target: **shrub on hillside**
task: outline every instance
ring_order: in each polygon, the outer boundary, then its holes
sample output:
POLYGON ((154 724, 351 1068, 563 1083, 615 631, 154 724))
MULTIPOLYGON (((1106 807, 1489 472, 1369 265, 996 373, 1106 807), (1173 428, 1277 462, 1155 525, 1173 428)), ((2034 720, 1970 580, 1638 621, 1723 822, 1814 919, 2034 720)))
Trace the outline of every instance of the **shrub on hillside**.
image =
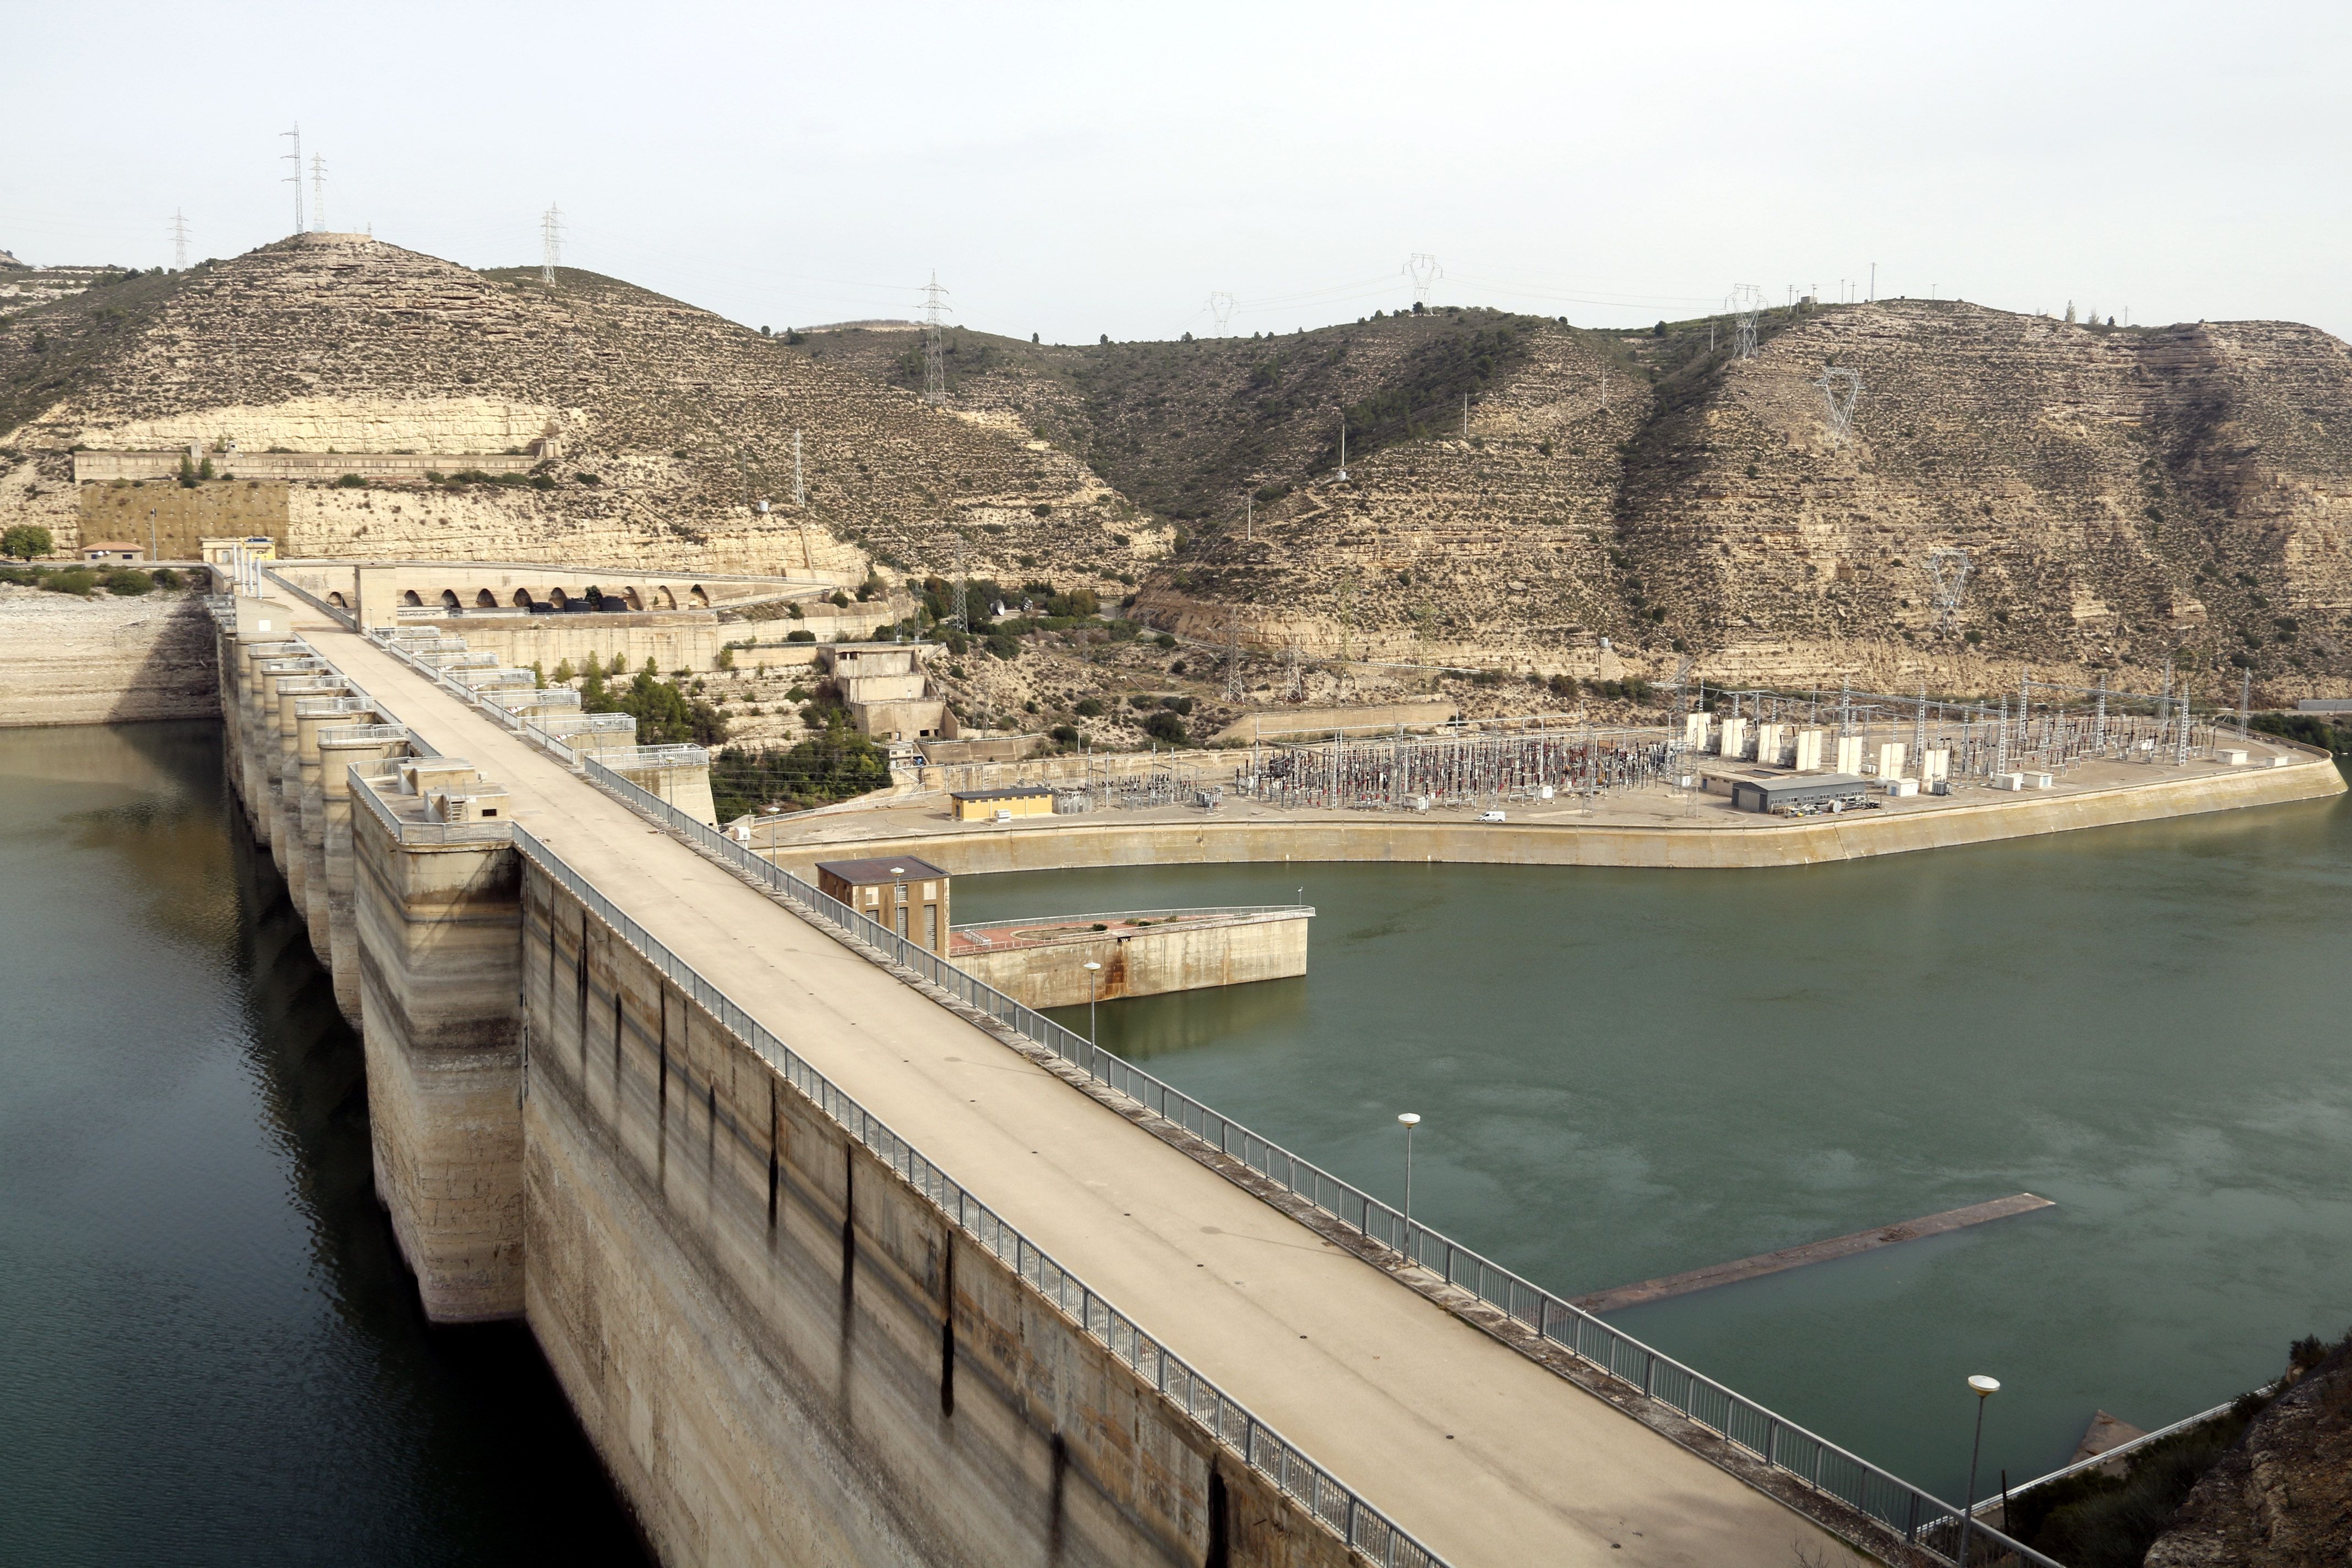
POLYGON ((1188 745, 1190 737, 1183 721, 1175 713, 1163 709, 1150 714, 1143 725, 1144 733, 1155 740, 1175 746, 1188 745))
POLYGON ((38 585, 51 591, 72 594, 85 597, 89 597, 99 580, 96 574, 81 567, 43 574, 38 585))
POLYGON ((155 585, 152 578, 144 572, 126 568, 109 572, 102 579, 102 584, 110 594, 120 596, 137 596, 151 593, 155 585))

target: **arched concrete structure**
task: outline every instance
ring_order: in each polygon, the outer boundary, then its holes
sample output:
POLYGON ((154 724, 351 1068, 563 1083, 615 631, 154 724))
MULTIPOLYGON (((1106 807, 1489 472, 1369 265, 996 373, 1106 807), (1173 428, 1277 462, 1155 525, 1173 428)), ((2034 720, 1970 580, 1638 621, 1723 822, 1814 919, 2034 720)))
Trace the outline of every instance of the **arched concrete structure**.
POLYGON ((701 585, 698 584, 691 588, 689 595, 693 605, 698 608, 709 608, 710 602, 709 595, 701 585))
POLYGON ((631 586, 625 591, 624 601, 631 611, 643 611, 646 607, 645 602, 637 588, 631 586))
POLYGON ((514 594, 512 603, 515 607, 529 609, 533 605, 534 601, 529 588, 519 588, 514 594))
POLYGON ((327 596, 328 603, 340 609, 348 609, 349 605, 343 594, 339 591, 331 592, 327 596))
POLYGON ((404 592, 402 597, 402 604, 410 607, 422 607, 424 602, 419 593, 414 589, 404 592))
POLYGON ((440 595, 440 601, 444 608, 455 612, 462 607, 457 595, 454 589, 445 589, 440 595))
POLYGON ((550 590, 548 601, 551 606, 559 611, 562 610, 570 602, 570 597, 563 589, 557 587, 550 590))
POLYGON ((497 598, 490 589, 483 588, 478 592, 475 602, 477 607, 488 608, 497 608, 497 598))

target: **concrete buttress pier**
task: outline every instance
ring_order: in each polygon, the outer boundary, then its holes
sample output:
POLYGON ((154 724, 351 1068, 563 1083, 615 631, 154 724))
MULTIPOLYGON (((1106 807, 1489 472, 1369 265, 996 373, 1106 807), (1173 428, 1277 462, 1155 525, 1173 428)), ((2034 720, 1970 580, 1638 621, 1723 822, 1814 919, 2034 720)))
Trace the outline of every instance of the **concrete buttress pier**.
POLYGON ((382 762, 350 773, 362 1024, 377 1188, 430 1319, 447 1323, 518 1317, 523 1308, 522 1075, 520 867, 502 821, 466 820, 440 808, 449 797, 419 789, 479 789, 471 768, 436 758, 429 775, 415 763, 382 762))

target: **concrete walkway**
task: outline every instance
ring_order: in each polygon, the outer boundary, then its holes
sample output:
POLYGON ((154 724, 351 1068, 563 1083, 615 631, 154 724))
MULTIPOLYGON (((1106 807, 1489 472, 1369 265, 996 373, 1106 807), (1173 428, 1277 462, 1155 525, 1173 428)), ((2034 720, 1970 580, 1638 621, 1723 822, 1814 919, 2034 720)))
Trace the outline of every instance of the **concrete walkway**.
POLYGON ((829 1077, 1122 1310, 1456 1565, 1589 1563, 1789 1568, 1797 1544, 1833 1563, 1849 1558, 1819 1527, 1458 1320, 1101 1107, 736 879, 362 639, 300 613, 297 632, 434 747, 474 764, 509 791, 512 816, 576 866, 591 868, 607 896, 829 1077))

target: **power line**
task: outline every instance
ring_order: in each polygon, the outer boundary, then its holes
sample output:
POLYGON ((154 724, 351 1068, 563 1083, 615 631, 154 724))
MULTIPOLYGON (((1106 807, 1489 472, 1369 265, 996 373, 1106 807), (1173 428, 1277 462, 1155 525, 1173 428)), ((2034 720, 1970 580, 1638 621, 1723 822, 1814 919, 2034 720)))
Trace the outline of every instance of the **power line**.
POLYGON ((295 172, 283 183, 290 183, 294 188, 294 234, 306 232, 303 198, 304 166, 301 153, 299 121, 289 132, 279 133, 282 139, 291 139, 292 152, 281 155, 281 161, 291 161, 295 172))

